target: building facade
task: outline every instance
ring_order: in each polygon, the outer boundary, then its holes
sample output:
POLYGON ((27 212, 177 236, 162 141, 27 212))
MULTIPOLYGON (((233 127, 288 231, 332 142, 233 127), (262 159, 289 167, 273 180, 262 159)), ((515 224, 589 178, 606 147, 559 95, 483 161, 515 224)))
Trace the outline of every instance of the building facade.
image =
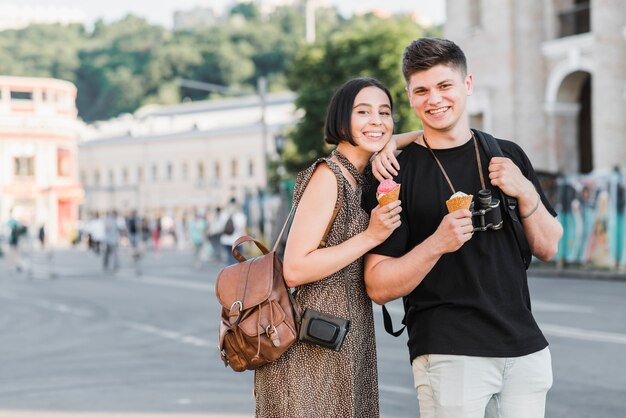
POLYGON ((82 198, 82 188, 78 182, 77 143, 79 125, 75 103, 76 87, 70 82, 55 79, 0 76, 0 221, 4 222, 12 215, 33 229, 43 226, 50 243, 68 242, 76 228, 79 204, 82 198))
POLYGON ((246 197, 255 196, 266 187, 268 162, 277 156, 275 138, 283 138, 285 131, 298 120, 294 103, 294 93, 268 94, 263 102, 256 96, 186 103, 170 106, 148 106, 140 109, 133 115, 127 115, 105 122, 92 125, 80 144, 80 177, 85 187, 84 216, 114 209, 124 213, 134 209, 143 215, 152 217, 167 215, 175 218, 196 210, 207 210, 225 206, 232 197, 241 203, 246 197))
POLYGON ((474 93, 468 104, 473 127, 485 129, 500 137, 514 140, 526 150, 537 169, 565 174, 583 173, 626 165, 626 0, 545 0, 532 2, 488 0, 447 1, 446 37, 458 43, 465 51, 474 81, 474 93))

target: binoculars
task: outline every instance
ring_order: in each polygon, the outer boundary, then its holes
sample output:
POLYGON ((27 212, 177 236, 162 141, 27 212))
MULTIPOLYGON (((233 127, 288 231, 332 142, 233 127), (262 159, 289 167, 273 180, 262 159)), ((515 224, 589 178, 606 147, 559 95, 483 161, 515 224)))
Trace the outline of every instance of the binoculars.
POLYGON ((489 229, 497 230, 502 228, 503 224, 499 200, 491 196, 491 190, 483 189, 478 192, 478 210, 474 210, 474 201, 470 207, 470 211, 472 212, 473 232, 480 231, 485 231, 489 229))

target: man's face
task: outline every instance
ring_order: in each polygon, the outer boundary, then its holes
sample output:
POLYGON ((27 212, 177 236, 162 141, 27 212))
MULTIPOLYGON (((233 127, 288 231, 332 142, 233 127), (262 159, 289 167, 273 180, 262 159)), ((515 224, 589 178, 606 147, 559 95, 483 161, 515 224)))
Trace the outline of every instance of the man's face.
POLYGON ((422 121, 425 130, 430 130, 446 132, 454 128, 459 120, 465 113, 466 97, 472 94, 472 77, 468 73, 465 77, 459 69, 441 64, 424 71, 414 73, 410 78, 407 88, 407 95, 411 106, 417 115, 422 121))

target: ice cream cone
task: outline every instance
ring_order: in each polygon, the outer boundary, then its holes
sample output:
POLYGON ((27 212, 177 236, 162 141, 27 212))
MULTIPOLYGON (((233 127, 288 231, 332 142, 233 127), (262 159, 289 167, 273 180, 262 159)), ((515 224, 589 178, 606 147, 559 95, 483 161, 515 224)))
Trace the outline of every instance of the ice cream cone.
POLYGON ((459 209, 469 209, 473 199, 473 195, 466 195, 464 196, 460 196, 451 198, 446 201, 446 205, 450 213, 459 209))
POLYGON ((383 194, 377 194, 377 196, 376 196, 380 206, 384 206, 398 199, 401 185, 399 183, 395 188, 388 192, 383 194))

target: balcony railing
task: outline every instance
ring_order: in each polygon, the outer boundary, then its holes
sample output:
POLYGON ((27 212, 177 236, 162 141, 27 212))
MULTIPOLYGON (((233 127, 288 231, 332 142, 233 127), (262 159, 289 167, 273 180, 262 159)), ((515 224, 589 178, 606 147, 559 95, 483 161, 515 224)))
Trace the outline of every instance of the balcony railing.
POLYGON ((590 5, 588 2, 579 4, 567 10, 560 12, 558 16, 559 22, 559 37, 564 37, 590 32, 590 5))

